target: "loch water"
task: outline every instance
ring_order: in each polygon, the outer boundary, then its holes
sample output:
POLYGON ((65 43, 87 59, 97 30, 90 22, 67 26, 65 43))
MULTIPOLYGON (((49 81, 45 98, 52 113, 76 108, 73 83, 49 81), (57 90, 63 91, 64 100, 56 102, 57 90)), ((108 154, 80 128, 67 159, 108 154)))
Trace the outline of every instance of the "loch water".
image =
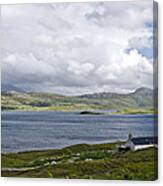
POLYGON ((69 112, 47 111, 2 111, 1 118, 1 152, 14 152, 35 150, 54 149, 59 149, 70 145, 86 143, 88 144, 103 143, 112 142, 120 140, 126 140, 129 133, 131 133, 135 136, 152 136, 156 135, 157 129, 157 116, 149 114, 141 115, 111 115, 107 114, 95 115, 82 115, 77 112, 69 112))

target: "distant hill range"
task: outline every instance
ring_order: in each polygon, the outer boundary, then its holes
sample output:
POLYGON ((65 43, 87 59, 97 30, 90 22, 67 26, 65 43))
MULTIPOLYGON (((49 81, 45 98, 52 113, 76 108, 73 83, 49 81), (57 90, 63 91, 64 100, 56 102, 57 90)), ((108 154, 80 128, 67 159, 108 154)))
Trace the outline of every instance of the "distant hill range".
POLYGON ((2 84, 1 87, 1 92, 8 92, 12 91, 19 92, 26 92, 24 89, 20 88, 17 87, 11 84, 2 84))
POLYGON ((107 92, 99 93, 87 94, 79 96, 64 96, 59 94, 34 92, 28 93, 23 90, 13 86, 2 86, 2 97, 1 102, 2 110, 8 110, 12 109, 21 110, 61 110, 65 111, 88 110, 109 110, 114 109, 118 111, 126 110, 148 110, 148 111, 153 109, 154 101, 157 94, 157 90, 153 90, 148 88, 143 87, 138 89, 134 92, 126 94, 111 93, 107 92))
POLYGON ((131 93, 123 94, 113 93, 105 92, 101 93, 87 94, 79 96, 80 98, 97 99, 109 99, 116 102, 119 101, 119 103, 123 103, 121 102, 126 101, 126 104, 131 104, 136 105, 142 107, 148 107, 148 106, 152 107, 153 104, 154 92, 152 89, 143 87, 141 88, 139 88, 135 91, 131 93))

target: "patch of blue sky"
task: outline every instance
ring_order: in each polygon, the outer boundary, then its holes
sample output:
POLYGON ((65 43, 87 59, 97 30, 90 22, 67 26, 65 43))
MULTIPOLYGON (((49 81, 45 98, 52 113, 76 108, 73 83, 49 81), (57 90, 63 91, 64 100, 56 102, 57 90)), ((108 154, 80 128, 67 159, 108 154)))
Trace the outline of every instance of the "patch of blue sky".
POLYGON ((149 28, 153 28, 153 22, 149 21, 151 22, 145 22, 145 26, 149 28))
POLYGON ((153 23, 154 22, 145 22, 145 27, 147 28, 151 31, 153 31, 154 26, 153 23))
POLYGON ((153 47, 149 48, 145 47, 141 48, 129 48, 124 51, 127 53, 131 53, 129 52, 135 49, 141 54, 147 58, 149 59, 153 59, 153 47))
POLYGON ((152 59, 153 57, 153 48, 140 48, 139 50, 138 48, 138 52, 142 54, 144 56, 149 59, 152 59))

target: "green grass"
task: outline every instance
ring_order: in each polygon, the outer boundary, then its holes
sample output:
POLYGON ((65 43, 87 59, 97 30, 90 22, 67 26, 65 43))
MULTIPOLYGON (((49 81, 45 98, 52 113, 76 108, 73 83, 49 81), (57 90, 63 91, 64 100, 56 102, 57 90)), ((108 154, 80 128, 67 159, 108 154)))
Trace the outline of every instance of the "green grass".
POLYGON ((76 145, 58 150, 35 151, 27 152, 4 154, 2 154, 2 176, 7 177, 7 176, 16 177, 34 177, 57 178, 84 179, 97 179, 130 180, 153 180, 157 179, 157 148, 150 148, 133 152, 134 151, 129 151, 119 152, 116 147, 122 143, 118 143, 108 144, 104 144, 88 145, 86 144, 76 145), (35 167, 37 166, 41 166, 34 170, 16 171, 3 171, 3 168, 14 168, 35 167), (54 160, 56 164, 53 164, 54 160))
POLYGON ((154 114, 154 109, 150 108, 138 109, 133 109, 127 108, 129 109, 123 109, 119 111, 113 113, 116 114, 154 114))

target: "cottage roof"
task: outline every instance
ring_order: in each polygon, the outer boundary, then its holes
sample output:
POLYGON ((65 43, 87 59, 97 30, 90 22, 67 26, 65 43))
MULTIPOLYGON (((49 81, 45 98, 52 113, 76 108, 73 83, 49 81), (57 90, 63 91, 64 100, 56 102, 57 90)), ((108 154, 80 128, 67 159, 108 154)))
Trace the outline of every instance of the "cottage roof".
POLYGON ((154 144, 158 144, 158 137, 134 137, 136 138, 132 138, 131 141, 136 145, 145 145, 154 144))

